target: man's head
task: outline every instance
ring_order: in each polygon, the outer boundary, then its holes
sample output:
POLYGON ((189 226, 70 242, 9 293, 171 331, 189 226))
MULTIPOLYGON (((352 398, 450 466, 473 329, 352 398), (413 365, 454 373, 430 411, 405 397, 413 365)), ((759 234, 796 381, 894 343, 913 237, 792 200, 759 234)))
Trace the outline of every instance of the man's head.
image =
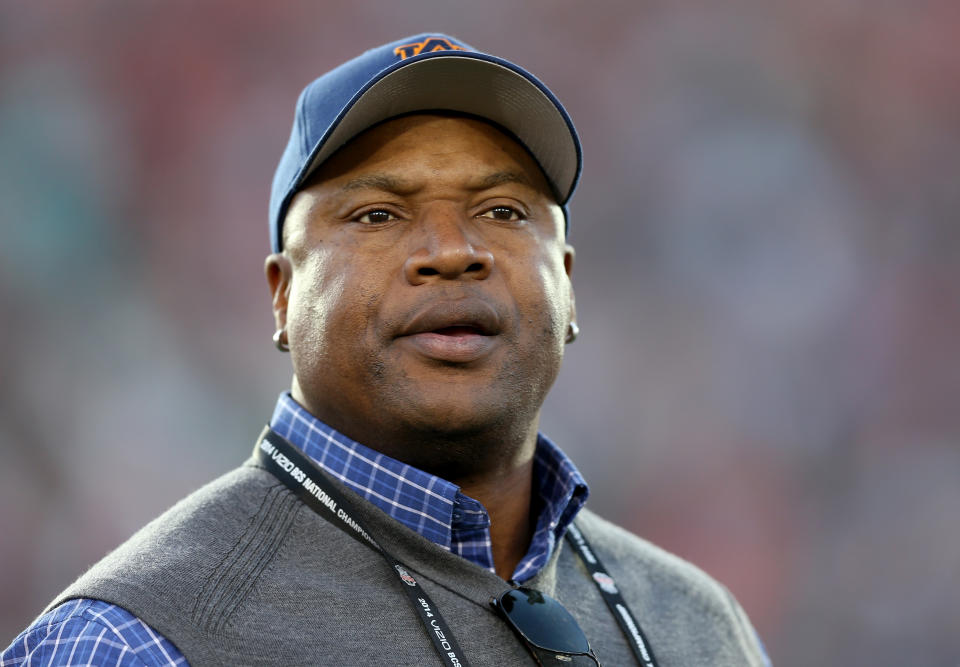
POLYGON ((273 252, 282 250, 282 230, 288 203, 318 166, 353 137, 382 121, 413 112, 443 110, 473 115, 491 121, 513 135, 536 157, 566 215, 566 205, 574 190, 581 171, 580 143, 569 116, 552 92, 531 74, 506 60, 481 52, 450 36, 427 32, 376 47, 324 74, 306 87, 298 99, 291 136, 275 173, 270 199, 270 227, 273 252))
POLYGON ((290 347, 294 369, 293 396, 311 412, 350 437, 420 467, 453 476, 486 464, 474 444, 494 439, 516 448, 531 445, 541 405, 559 370, 565 337, 575 316, 570 274, 574 253, 565 241, 565 218, 557 187, 525 145, 496 125, 458 109, 408 113, 364 127, 313 167, 281 208, 284 219, 274 243, 283 250, 268 257, 266 270, 273 297, 275 319, 290 347))

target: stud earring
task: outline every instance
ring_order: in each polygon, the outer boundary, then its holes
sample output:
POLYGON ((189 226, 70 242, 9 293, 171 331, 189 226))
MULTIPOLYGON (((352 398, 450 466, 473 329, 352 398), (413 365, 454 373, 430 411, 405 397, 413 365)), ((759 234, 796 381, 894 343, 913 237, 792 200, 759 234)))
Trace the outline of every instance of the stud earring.
POLYGON ((273 341, 277 349, 282 352, 289 352, 290 349, 288 343, 284 340, 285 336, 285 329, 281 328, 282 329, 277 329, 273 336, 273 341))

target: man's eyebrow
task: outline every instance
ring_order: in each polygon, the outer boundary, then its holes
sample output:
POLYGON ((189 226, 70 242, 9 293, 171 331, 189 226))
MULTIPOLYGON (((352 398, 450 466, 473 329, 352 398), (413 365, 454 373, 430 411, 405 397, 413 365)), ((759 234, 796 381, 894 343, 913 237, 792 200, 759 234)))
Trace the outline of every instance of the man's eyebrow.
POLYGON ((387 175, 383 174, 365 174, 352 179, 340 187, 341 191, 348 191, 370 189, 382 190, 397 193, 409 192, 416 189, 410 182, 387 175))
POLYGON ((534 187, 532 182, 525 173, 518 171, 501 171, 486 176, 470 189, 482 190, 491 188, 501 184, 516 183, 530 187, 534 187))

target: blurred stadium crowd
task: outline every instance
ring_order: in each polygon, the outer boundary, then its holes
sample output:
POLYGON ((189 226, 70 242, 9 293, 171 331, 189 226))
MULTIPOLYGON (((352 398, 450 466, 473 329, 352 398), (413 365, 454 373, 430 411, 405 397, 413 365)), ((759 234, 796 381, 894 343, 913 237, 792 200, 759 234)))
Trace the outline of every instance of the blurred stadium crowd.
POLYGON ((960 220, 960 3, 810 0, 779 3, 532 0, 387 2, 22 2, 0 3, 0 598, 0 644, 5 645, 62 586, 139 526, 187 492, 243 459, 289 377, 288 360, 271 349, 272 322, 261 263, 268 250, 266 210, 271 174, 287 136, 296 93, 313 76, 375 44, 423 30, 440 29, 530 68, 559 94, 579 127, 585 147, 585 173, 573 205, 574 275, 582 333, 544 410, 543 428, 577 460, 592 486, 594 509, 701 566, 729 586, 751 614, 777 665, 957 665, 960 660, 960 220))

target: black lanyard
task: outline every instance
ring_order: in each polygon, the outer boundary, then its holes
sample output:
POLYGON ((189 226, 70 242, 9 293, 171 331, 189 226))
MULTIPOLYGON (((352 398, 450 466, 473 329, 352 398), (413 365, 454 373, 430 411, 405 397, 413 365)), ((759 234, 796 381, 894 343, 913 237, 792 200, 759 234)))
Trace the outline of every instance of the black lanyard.
POLYGON ((573 522, 568 527, 566 535, 568 541, 573 547, 590 573, 591 577, 626 638, 641 667, 656 667, 657 664, 651 648, 638 622, 627 605, 613 579, 606 571, 585 537, 573 522))
MULTIPOLYGON (((380 553, 401 582, 401 586, 444 663, 456 667, 466 667, 468 663, 452 633, 435 605, 417 581, 402 564, 371 536, 355 514, 351 504, 327 479, 325 474, 311 459, 281 436, 267 426, 254 448, 254 455, 261 464, 282 482, 312 509, 355 539, 380 553)), ((572 523, 568 528, 567 539, 586 566, 642 667, 656 667, 656 662, 638 623, 620 594, 613 579, 604 570, 585 537, 572 523)))

